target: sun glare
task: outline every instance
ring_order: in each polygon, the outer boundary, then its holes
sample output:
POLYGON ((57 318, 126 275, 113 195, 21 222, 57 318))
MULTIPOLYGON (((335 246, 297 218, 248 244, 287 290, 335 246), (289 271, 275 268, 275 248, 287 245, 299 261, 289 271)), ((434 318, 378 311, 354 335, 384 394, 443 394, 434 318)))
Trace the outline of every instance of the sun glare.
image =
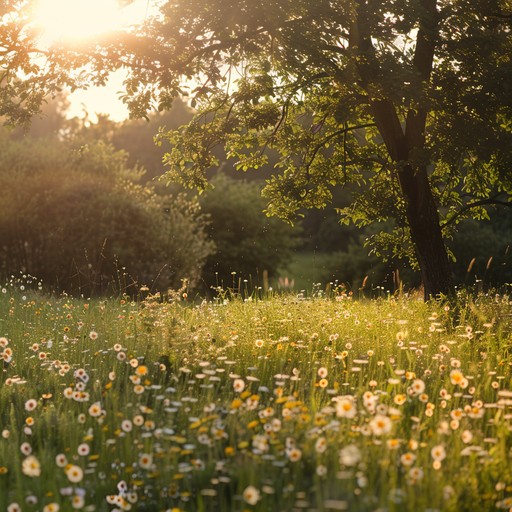
POLYGON ((42 33, 41 38, 49 44, 59 41, 70 42, 78 42, 91 39, 114 30, 121 28, 122 24, 121 10, 116 0, 38 0, 34 15, 35 23, 42 33))

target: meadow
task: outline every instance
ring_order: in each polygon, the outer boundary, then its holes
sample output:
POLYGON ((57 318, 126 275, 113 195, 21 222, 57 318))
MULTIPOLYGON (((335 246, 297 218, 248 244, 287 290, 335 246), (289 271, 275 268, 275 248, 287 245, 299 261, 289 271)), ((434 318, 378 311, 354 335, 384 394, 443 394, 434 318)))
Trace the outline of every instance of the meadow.
POLYGON ((355 300, 339 290, 312 298, 282 295, 189 303, 179 296, 91 300, 44 296, 29 283, 10 282, 0 292, 0 353, 4 361, 0 382, 0 510, 15 511, 263 511, 473 511, 512 510, 512 302, 508 295, 485 295, 462 298, 456 308, 445 303, 388 297, 372 300, 355 300))

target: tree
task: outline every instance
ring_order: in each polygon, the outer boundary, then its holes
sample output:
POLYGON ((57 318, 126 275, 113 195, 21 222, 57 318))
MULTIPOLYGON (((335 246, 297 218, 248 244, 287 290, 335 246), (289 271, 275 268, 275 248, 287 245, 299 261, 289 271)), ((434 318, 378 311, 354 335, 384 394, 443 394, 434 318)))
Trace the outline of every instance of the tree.
MULTIPOLYGON (((219 163, 212 150, 223 143, 229 156, 237 159, 240 170, 264 165, 269 149, 279 154, 276 170, 263 192, 268 201, 267 212, 290 220, 304 208, 323 208, 331 197, 331 188, 337 184, 360 187, 351 206, 340 211, 343 220, 362 225, 394 218, 394 231, 373 238, 376 253, 386 246, 396 255, 407 255, 420 269, 426 298, 453 292, 446 240, 458 222, 469 215, 486 218, 489 205, 509 204, 512 191, 512 50, 510 2, 503 0, 273 0, 269 2, 214 0, 176 0, 161 3, 160 14, 138 31, 113 36, 87 49, 53 48, 46 52, 45 66, 25 72, 29 80, 13 81, 4 96, 4 112, 16 119, 23 118, 23 102, 13 102, 11 98, 35 98, 43 82, 49 90, 62 81, 74 88, 88 72, 96 83, 102 83, 109 72, 123 66, 130 69, 125 99, 134 115, 144 115, 149 108, 167 109, 185 79, 200 84, 191 91, 191 101, 198 114, 186 128, 166 134, 174 146, 166 157, 168 178, 201 188, 207 188, 206 171, 219 163), (93 65, 93 71, 84 71, 85 62, 93 65)), ((5 69, 28 66, 30 46, 14 47, 7 39, 7 46, 21 57, 15 62, 11 52, 4 53, 5 69)))

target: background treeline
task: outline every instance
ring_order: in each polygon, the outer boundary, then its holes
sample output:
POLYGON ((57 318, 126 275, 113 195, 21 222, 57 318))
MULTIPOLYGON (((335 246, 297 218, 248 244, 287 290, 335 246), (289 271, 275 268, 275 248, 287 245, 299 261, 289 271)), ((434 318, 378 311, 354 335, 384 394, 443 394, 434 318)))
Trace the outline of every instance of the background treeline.
MULTIPOLYGON (((156 179, 163 173, 162 154, 168 148, 155 146, 154 137, 161 125, 172 129, 190 120, 192 112, 178 100, 170 112, 153 116, 149 121, 127 121, 117 124, 104 115, 94 122, 87 119, 66 119, 66 101, 48 104, 43 116, 34 120, 29 132, 3 130, 0 135, 0 278, 7 279, 13 272, 27 272, 42 280, 47 289, 85 295, 119 292, 135 293, 143 284, 154 291, 180 287, 182 278, 187 278, 189 288, 205 295, 213 287, 262 286, 268 277, 272 286, 286 286, 283 277, 294 279, 294 289, 311 288, 312 283, 338 281, 357 291, 364 281, 367 290, 379 288, 394 291, 400 279, 406 288, 418 286, 418 276, 401 262, 392 259, 384 263, 368 253, 363 241, 383 227, 361 229, 340 225, 335 209, 349 204, 350 190, 335 190, 333 205, 329 209, 307 212, 294 228, 277 219, 266 217, 260 191, 271 169, 234 173, 231 163, 223 161, 213 181, 214 188, 197 199, 173 186, 167 187, 156 179)), ((512 257, 509 250, 512 240, 512 210, 505 208, 491 213, 490 221, 462 223, 450 246, 456 260, 454 272, 457 283, 496 286, 512 282, 512 257)))

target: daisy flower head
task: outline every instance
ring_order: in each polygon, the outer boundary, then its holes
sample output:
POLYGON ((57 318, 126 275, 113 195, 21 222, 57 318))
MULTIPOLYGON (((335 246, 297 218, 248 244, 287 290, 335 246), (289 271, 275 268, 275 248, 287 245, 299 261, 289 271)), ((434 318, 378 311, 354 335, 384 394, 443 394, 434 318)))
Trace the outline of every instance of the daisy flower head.
POLYGON ((233 380, 233 388, 235 392, 240 393, 245 389, 245 383, 243 379, 237 378, 233 380))
POLYGON ((345 396, 341 396, 334 399, 336 403, 335 407, 336 409, 336 414, 338 417, 350 419, 354 418, 356 416, 357 412, 353 397, 349 395, 345 396))
POLYGON ((353 467, 357 465, 361 459, 362 455, 360 449, 356 445, 352 444, 347 446, 346 446, 340 450, 339 454, 339 458, 340 464, 344 466, 353 467))
POLYGON ((78 446, 77 451, 78 455, 83 456, 85 456, 89 455, 90 451, 90 446, 86 443, 82 443, 78 446))
POLYGON ((473 433, 469 430, 465 429, 461 434, 461 438, 463 442, 463 443, 467 444, 471 442, 473 439, 473 433))
POLYGON ((31 454, 32 453, 32 449, 31 445, 27 442, 23 442, 20 447, 20 450, 23 455, 27 456, 31 454))
POLYGON ((250 505, 256 505, 261 498, 261 494, 259 490, 255 487, 251 485, 248 485, 244 490, 242 494, 242 497, 245 502, 250 505))
POLYGON ((147 470, 151 469, 153 462, 153 458, 151 454, 143 453, 139 455, 139 465, 142 469, 146 469, 147 470))
POLYGON ((63 454, 61 453, 56 456, 55 461, 57 466, 62 468, 64 467, 68 464, 67 457, 63 454))
POLYGON ((390 418, 382 414, 376 414, 374 418, 371 420, 369 425, 374 435, 379 436, 387 434, 391 431, 392 427, 392 423, 390 418))
POLYGON ((39 462, 37 458, 33 455, 29 455, 29 456, 25 458, 22 462, 22 471, 26 476, 33 477, 39 477, 41 473, 41 467, 39 462))
POLYGON ((147 366, 143 365, 141 365, 137 367, 135 373, 139 376, 143 376, 147 375, 148 371, 148 370, 147 366))
POLYGON ((288 450, 287 453, 288 459, 292 462, 298 462, 302 457, 302 451, 298 448, 295 447, 288 450))
POLYGON ((125 432, 131 432, 133 428, 133 424, 130 420, 126 419, 122 421, 121 425, 121 429, 125 432))
POLYGON ((323 367, 320 367, 317 372, 318 376, 321 378, 326 378, 328 374, 328 372, 327 368, 323 367))
POLYGON ((328 380, 325 378, 323 378, 319 380, 318 385, 321 388, 326 388, 328 385, 328 380))
POLYGON ((324 453, 326 450, 328 445, 327 441, 325 437, 319 437, 316 442, 315 445, 315 451, 318 453, 324 453))
POLYGON ((460 386, 464 384, 466 380, 462 372, 458 369, 455 369, 450 372, 450 380, 453 385, 458 385, 460 386))
POLYGON ((83 496, 78 494, 76 494, 72 497, 71 504, 73 508, 73 509, 77 510, 82 509, 85 505, 85 500, 83 496))
POLYGON ((53 502, 48 504, 43 508, 43 512, 58 512, 60 509, 59 503, 53 502))
POLYGON ((443 445, 435 445, 431 450, 431 456, 434 461, 442 462, 446 457, 446 451, 443 445))
POLYGON ((34 411, 37 406, 37 400, 36 400, 32 398, 32 399, 27 400, 25 403, 25 410, 29 412, 34 411))
POLYGON ((422 479, 424 475, 424 472, 422 468, 418 467, 411 467, 408 473, 409 478, 414 482, 416 482, 422 479))
POLYGON ((101 416, 102 412, 102 410, 100 402, 95 402, 89 407, 88 411, 90 416, 93 417, 97 417, 101 416))
POLYGON ((68 479, 71 483, 78 483, 82 481, 84 474, 82 468, 79 466, 71 464, 70 464, 65 467, 65 473, 68 479))
POLYGON ((421 379, 414 379, 411 384, 410 389, 412 394, 416 396, 422 394, 425 390, 425 382, 421 379))
POLYGON ((412 466, 416 459, 416 455, 414 453, 410 452, 405 452, 407 453, 402 454, 400 458, 402 465, 408 467, 408 466, 412 466))

